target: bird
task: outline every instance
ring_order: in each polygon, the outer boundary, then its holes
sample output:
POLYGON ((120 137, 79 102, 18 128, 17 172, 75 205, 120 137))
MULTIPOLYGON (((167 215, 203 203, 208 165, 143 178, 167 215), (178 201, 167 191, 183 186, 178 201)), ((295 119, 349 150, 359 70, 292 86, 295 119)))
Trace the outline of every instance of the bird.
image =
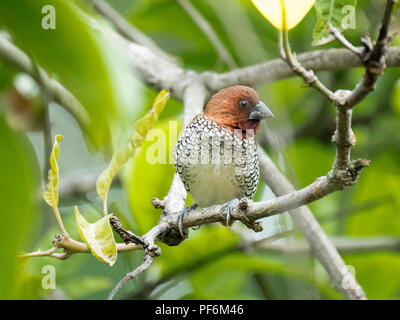
POLYGON ((227 203, 226 223, 228 227, 233 205, 243 197, 252 198, 256 192, 259 178, 259 169, 257 147, 255 139, 261 120, 274 117, 272 111, 261 101, 258 92, 249 86, 236 85, 220 90, 212 96, 206 105, 204 112, 195 116, 191 121, 181 132, 174 150, 175 170, 179 175, 188 193, 190 193, 195 202, 193 206, 185 207, 179 214, 179 231, 183 238, 183 216, 195 208, 227 203))

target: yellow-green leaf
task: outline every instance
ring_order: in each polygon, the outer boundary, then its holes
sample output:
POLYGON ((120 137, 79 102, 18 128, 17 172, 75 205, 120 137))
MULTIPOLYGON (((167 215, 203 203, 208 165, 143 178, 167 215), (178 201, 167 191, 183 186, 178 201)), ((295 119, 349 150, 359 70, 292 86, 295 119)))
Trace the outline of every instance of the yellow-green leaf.
POLYGON ((273 26, 279 30, 289 30, 295 27, 304 17, 312 7, 316 0, 251 0, 257 8, 263 15, 273 26), (284 15, 285 19, 281 19, 284 15))
POLYGON ((90 249, 92 254, 101 261, 106 263, 111 266, 116 262, 117 258, 117 251, 116 244, 111 226, 109 222, 110 218, 112 214, 107 215, 94 223, 88 223, 84 217, 79 213, 77 206, 74 207, 76 221, 79 233, 82 239, 90 249))
POLYGON ((115 176, 119 171, 123 164, 124 164, 135 154, 135 150, 143 143, 149 130, 156 124, 158 117, 164 108, 170 97, 168 90, 162 90, 157 96, 150 111, 142 118, 135 123, 132 137, 130 143, 122 147, 115 152, 109 165, 102 173, 99 177, 96 184, 96 189, 99 196, 103 201, 106 198, 112 182, 115 176))
POLYGON ((58 185, 59 177, 57 160, 59 155, 59 143, 63 137, 62 135, 57 135, 54 142, 53 149, 50 156, 50 168, 48 174, 48 181, 47 190, 43 192, 44 199, 50 206, 54 208, 58 206, 58 185))
POLYGON ((134 148, 138 147, 142 144, 145 139, 148 132, 151 128, 153 128, 157 121, 160 114, 163 110, 170 97, 170 93, 166 90, 162 90, 156 97, 151 110, 142 118, 137 121, 134 126, 133 134, 132 135, 131 142, 134 148))
POLYGON ((127 162, 135 153, 135 149, 133 148, 131 142, 119 149, 115 152, 107 169, 102 172, 97 181, 96 185, 96 189, 99 196, 103 201, 106 198, 111 184, 115 176, 118 172, 123 164, 127 162))

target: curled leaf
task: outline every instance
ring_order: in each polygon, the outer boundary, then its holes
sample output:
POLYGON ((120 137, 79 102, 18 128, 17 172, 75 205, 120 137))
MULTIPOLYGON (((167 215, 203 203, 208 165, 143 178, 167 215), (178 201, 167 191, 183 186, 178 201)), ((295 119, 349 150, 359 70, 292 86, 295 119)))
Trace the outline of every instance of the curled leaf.
POLYGON ((149 130, 154 127, 157 121, 159 116, 163 110, 170 97, 170 93, 166 90, 162 90, 156 97, 152 107, 146 115, 135 123, 133 133, 131 138, 131 142, 134 148, 139 147, 143 142, 149 130))
POLYGON ((295 27, 299 23, 301 22, 304 17, 312 7, 316 0, 252 0, 253 3, 257 8, 263 15, 273 26, 279 30, 289 30, 295 27), (282 19, 284 15, 284 19, 282 19))
POLYGON ((44 199, 50 206, 54 208, 58 206, 58 187, 59 177, 57 160, 59 156, 59 143, 63 137, 62 135, 57 135, 54 142, 53 149, 50 156, 50 168, 48 174, 48 179, 47 190, 43 192, 44 199))
POLYGON ((76 205, 74 209, 76 221, 79 233, 82 239, 88 247, 93 255, 99 260, 111 266, 116 262, 117 258, 117 251, 116 244, 111 226, 110 225, 109 221, 112 214, 110 214, 100 219, 94 223, 88 223, 84 217, 80 214, 76 205))
POLYGON ((131 141, 126 145, 117 150, 114 154, 108 167, 102 173, 99 177, 96 184, 96 189, 99 196, 102 200, 105 200, 112 182, 115 176, 119 171, 123 164, 124 164, 134 155, 136 150, 144 141, 148 132, 156 123, 160 114, 171 96, 167 90, 162 90, 157 96, 150 111, 142 118, 135 123, 131 141))

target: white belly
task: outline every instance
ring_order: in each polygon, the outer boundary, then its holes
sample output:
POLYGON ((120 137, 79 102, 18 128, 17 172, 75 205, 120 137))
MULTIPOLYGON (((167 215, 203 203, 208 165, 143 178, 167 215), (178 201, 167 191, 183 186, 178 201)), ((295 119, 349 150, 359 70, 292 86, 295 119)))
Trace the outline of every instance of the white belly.
POLYGON ((217 204, 221 204, 226 202, 235 198, 241 198, 243 195, 235 178, 235 168, 227 165, 205 164, 199 164, 191 166, 191 174, 193 178, 190 184, 190 192, 196 203, 201 207, 205 207, 217 204))

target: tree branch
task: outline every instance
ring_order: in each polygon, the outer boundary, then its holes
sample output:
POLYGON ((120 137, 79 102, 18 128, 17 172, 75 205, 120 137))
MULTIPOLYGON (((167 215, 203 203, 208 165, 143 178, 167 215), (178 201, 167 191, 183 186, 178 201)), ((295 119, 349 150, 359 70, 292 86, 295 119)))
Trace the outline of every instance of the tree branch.
POLYGON ((121 36, 112 30, 109 30, 99 26, 110 38, 120 44, 130 66, 140 74, 143 81, 151 87, 157 90, 166 89, 170 91, 172 95, 178 99, 183 100, 184 93, 186 89, 192 82, 197 81, 197 74, 193 71, 189 70, 185 70, 173 63, 160 57, 149 48, 131 42, 121 36))
POLYGON ((169 62, 176 63, 176 58, 174 58, 159 47, 153 40, 131 24, 122 16, 107 3, 102 0, 88 0, 99 13, 101 14, 115 26, 119 33, 129 40, 136 43, 146 47, 152 50, 153 52, 169 62))
MULTIPOLYGON (((101 172, 97 172, 93 171, 94 172, 78 172, 73 175, 67 176, 62 178, 59 182, 59 195, 61 199, 71 198, 77 196, 82 196, 91 191, 95 191, 96 182, 101 172)), ((115 185, 119 186, 121 183, 117 175, 113 181, 113 186, 115 185)))
POLYGON ((291 52, 288 36, 288 32, 288 30, 281 31, 281 36, 282 40, 280 44, 281 48, 280 49, 282 57, 290 67, 293 72, 304 80, 304 82, 312 87, 317 90, 324 95, 330 100, 332 101, 334 100, 334 96, 333 92, 322 83, 317 77, 312 70, 308 70, 301 65, 297 60, 296 56, 291 52))
POLYGON ((153 256, 146 254, 144 260, 144 261, 141 265, 131 272, 127 273, 117 284, 113 289, 107 298, 107 300, 112 300, 117 292, 119 291, 126 282, 134 278, 139 274, 147 269, 152 263, 154 259, 154 256, 153 256))
MULTIPOLYGON (((238 84, 248 85, 253 87, 295 76, 287 64, 279 58, 256 65, 238 69, 225 73, 205 72, 201 75, 210 90, 215 91, 219 90, 223 88, 238 84)), ((313 70, 315 73, 323 71, 331 71, 346 70, 352 68, 362 67, 363 66, 358 56, 346 49, 326 49, 322 50, 317 50, 304 53, 297 55, 297 59, 306 69, 313 70)), ((388 51, 387 65, 390 67, 400 67, 400 47, 390 47, 388 51)))
POLYGON ((160 223, 150 230, 147 234, 143 236, 143 241, 146 243, 144 256, 144 260, 143 264, 138 267, 133 271, 126 274, 117 284, 113 289, 109 295, 107 299, 112 300, 115 295, 124 284, 128 281, 134 278, 139 274, 147 269, 152 263, 155 257, 161 255, 161 249, 156 245, 154 243, 156 239, 161 233, 165 231, 168 226, 164 223, 160 223))
POLYGON ((352 45, 341 33, 337 28, 333 27, 331 23, 329 23, 328 26, 329 32, 345 47, 352 52, 357 55, 361 58, 363 54, 363 50, 352 45))
POLYGON ((345 104, 350 108, 354 106, 366 97, 369 93, 375 89, 375 86, 378 79, 383 73, 387 66, 386 59, 389 45, 393 38, 393 36, 388 34, 389 26, 391 18, 391 14, 396 0, 387 0, 386 3, 383 19, 378 38, 374 46, 369 36, 365 36, 362 40, 364 46, 364 50, 361 57, 361 60, 365 68, 362 80, 346 98, 345 104))
MULTIPOLYGON (((125 299, 155 299, 160 295, 160 291, 155 295, 150 295, 156 287, 171 281, 177 276, 181 277, 183 273, 190 273, 215 261, 235 252, 254 252, 254 250, 287 255, 305 255, 314 254, 307 241, 291 239, 283 242, 277 242, 275 240, 284 239, 288 236, 293 234, 295 230, 288 230, 257 240, 247 240, 243 239, 234 246, 217 251, 205 256, 200 260, 196 260, 192 263, 181 268, 175 269, 170 273, 168 273, 161 278, 154 281, 146 281, 139 292, 133 294, 129 294, 125 299)), ((346 254, 364 253, 379 251, 396 251, 400 250, 400 241, 398 238, 384 237, 369 237, 365 238, 355 237, 330 237, 329 240, 339 252, 346 254)), ((352 279, 346 273, 346 279, 354 283, 352 279)), ((343 270, 347 268, 344 264, 343 270)))
MULTIPOLYGON (((341 174, 337 175, 334 170, 330 171, 327 175, 319 178, 314 182, 305 188, 287 193, 276 198, 264 201, 254 202, 246 198, 240 199, 242 200, 232 206, 231 218, 242 222, 249 227, 256 231, 260 231, 258 226, 254 224, 256 220, 288 211, 302 206, 317 200, 335 191, 341 190, 354 184, 357 180, 361 170, 365 167, 369 165, 369 161, 361 160, 357 160, 353 166, 348 168, 346 175, 341 174)), ((210 207, 193 209, 185 218, 183 222, 183 227, 186 228, 198 226, 205 224, 225 221, 226 207, 228 203, 220 205, 215 205, 210 207)), ((175 216, 168 215, 161 220, 170 224, 170 227, 178 228, 178 224, 175 216)), ((260 164, 264 161, 262 170, 265 170, 266 155, 261 155, 260 164)), ((276 169, 272 169, 272 174, 276 174, 276 169)), ((278 178, 280 183, 283 183, 282 178, 278 178)), ((270 163, 267 170, 272 168, 270 163)), ((269 170, 267 174, 271 174, 269 170)))
POLYGON ((55 101, 64 107, 82 123, 84 124, 89 122, 89 116, 86 110, 76 98, 64 87, 60 83, 53 79, 50 79, 45 71, 38 65, 38 72, 35 71, 35 66, 27 55, 12 43, 5 35, 0 33, 0 56, 1 56, 29 75, 34 79, 42 86, 47 88, 47 90, 51 95, 55 101))
MULTIPOLYGON (((69 237, 67 238, 61 235, 54 236, 53 245, 51 249, 44 251, 39 250, 29 253, 22 254, 19 256, 20 258, 39 257, 49 256, 54 258, 63 260, 70 257, 72 255, 78 253, 90 253, 90 249, 86 245, 86 244, 75 240, 69 237), (64 249, 64 253, 57 253, 55 252, 60 249, 64 249)), ((117 252, 122 253, 135 250, 142 249, 142 246, 134 243, 127 244, 123 243, 117 243, 117 252)))
MULTIPOLYGON (((300 64, 290 50, 287 31, 283 35, 283 49, 287 63, 294 73, 302 77, 304 81, 322 93, 337 106, 338 112, 336 130, 333 139, 336 145, 336 155, 333 168, 326 177, 319 178, 316 182, 301 190, 292 193, 294 199, 303 200, 313 198, 313 189, 310 190, 311 195, 304 194, 300 195, 298 192, 308 193, 305 190, 314 185, 316 191, 316 196, 320 192, 324 193, 346 188, 357 182, 361 169, 369 165, 369 161, 363 160, 350 161, 350 152, 351 146, 355 144, 355 138, 351 128, 351 109, 355 104, 359 102, 370 92, 374 89, 376 81, 386 66, 385 60, 387 49, 391 39, 387 33, 391 12, 394 2, 393 0, 387 0, 381 29, 378 40, 371 50, 372 53, 368 56, 368 49, 364 50, 363 54, 365 70, 362 82, 351 92, 343 90, 339 90, 333 94, 330 90, 320 83, 318 79, 313 73, 309 73, 304 66, 300 64), (320 179, 321 185, 315 185, 320 179), (327 179, 327 184, 323 181, 327 179)), ((326 239, 325 244, 327 247, 322 251, 318 251, 318 242, 315 242, 315 237, 318 233, 314 232, 308 240, 311 247, 316 254, 321 253, 320 259, 328 272, 334 285, 347 299, 365 299, 365 295, 360 286, 351 286, 347 290, 341 285, 342 281, 338 281, 344 276, 343 269, 337 269, 344 263, 323 232, 320 235, 320 239, 326 239), (336 264, 331 265, 331 262, 336 262, 336 264)), ((304 231, 309 234, 310 224, 304 231)), ((315 226, 319 225, 314 223, 315 226)))
MULTIPOLYGON (((343 278, 347 275, 343 273, 345 264, 335 247, 324 232, 320 225, 310 210, 307 206, 303 206, 289 211, 291 217, 309 244, 313 253, 323 265, 330 277, 332 285, 347 299, 363 299, 365 296, 360 286, 355 290, 352 288, 343 288, 342 284, 343 278)), ((295 190, 288 180, 279 170, 265 152, 259 149, 259 157, 261 177, 271 189, 275 195, 280 195, 289 193, 295 190)))
MULTIPOLYGON (((349 254, 380 251, 400 251, 400 239, 387 237, 365 237, 361 238, 357 237, 330 237, 330 240, 339 252, 349 254)), ((283 243, 272 243, 269 241, 265 241, 262 239, 250 243, 247 245, 251 248, 263 250, 270 252, 275 252, 279 253, 300 255, 314 253, 307 242, 299 240, 288 241, 283 243)))

